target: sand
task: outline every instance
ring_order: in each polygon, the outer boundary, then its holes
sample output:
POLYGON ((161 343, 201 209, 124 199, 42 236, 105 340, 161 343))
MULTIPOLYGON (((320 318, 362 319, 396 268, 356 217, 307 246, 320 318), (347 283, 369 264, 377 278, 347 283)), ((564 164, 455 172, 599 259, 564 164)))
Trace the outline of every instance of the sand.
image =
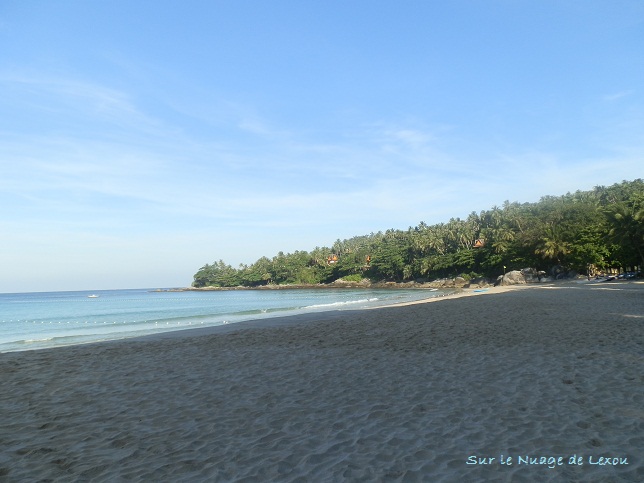
POLYGON ((502 291, 497 289, 444 298, 437 302, 361 311, 348 311, 275 319, 267 329, 251 323, 208 331, 192 331, 151 338, 0 355, 0 481, 250 481, 336 482, 341 481, 584 481, 644 481, 644 283, 626 282, 611 284, 561 284, 502 291))

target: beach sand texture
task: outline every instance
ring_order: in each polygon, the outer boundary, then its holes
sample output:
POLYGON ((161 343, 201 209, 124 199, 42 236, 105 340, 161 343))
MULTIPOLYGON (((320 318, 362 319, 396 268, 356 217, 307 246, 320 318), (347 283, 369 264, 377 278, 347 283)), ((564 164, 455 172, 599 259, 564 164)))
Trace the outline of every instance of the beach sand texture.
POLYGON ((175 334, 171 336, 0 355, 0 481, 297 481, 308 482, 363 481, 584 481, 644 481, 644 283, 560 284, 445 298, 437 302, 361 311, 348 311, 282 319, 282 326, 263 328, 226 327, 209 335, 175 334), (518 464, 518 457, 564 456, 564 464, 553 468, 538 464, 518 464), (627 458, 627 463, 615 466, 590 464, 589 457, 627 458), (491 464, 467 464, 469 456, 496 458, 491 464), (500 465, 500 455, 513 456, 513 465, 500 465), (572 454, 584 458, 581 466, 568 464, 572 454))

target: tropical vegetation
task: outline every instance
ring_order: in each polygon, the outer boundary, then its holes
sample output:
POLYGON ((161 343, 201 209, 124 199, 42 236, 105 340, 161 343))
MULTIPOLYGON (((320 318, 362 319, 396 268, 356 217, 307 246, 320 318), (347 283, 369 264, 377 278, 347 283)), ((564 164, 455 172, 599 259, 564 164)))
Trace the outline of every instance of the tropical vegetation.
POLYGON ((317 247, 311 251, 280 252, 271 258, 263 257, 252 264, 234 268, 221 260, 201 267, 194 276, 194 287, 253 287, 270 284, 313 284, 328 283, 338 280, 405 281, 460 276, 468 278, 480 276, 495 277, 506 270, 532 267, 546 271, 556 266, 586 274, 611 268, 633 270, 644 265, 644 180, 637 179, 608 186, 599 186, 589 191, 579 191, 561 196, 545 196, 535 203, 506 202, 479 213, 473 212, 464 219, 452 218, 447 222, 430 225, 422 222, 405 230, 393 229, 337 241, 330 247, 317 247))

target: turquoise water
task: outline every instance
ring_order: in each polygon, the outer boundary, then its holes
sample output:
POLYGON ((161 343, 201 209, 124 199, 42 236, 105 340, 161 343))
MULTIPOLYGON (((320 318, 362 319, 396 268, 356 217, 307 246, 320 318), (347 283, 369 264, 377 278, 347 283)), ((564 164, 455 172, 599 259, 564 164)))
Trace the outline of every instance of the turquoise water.
POLYGON ((406 290, 339 289, 257 290, 197 292, 160 292, 143 289, 87 292, 64 292, 0 294, 0 352, 37 349, 133 337, 183 329, 221 325, 247 320, 321 311, 356 309, 407 302, 445 295, 446 291, 406 290))

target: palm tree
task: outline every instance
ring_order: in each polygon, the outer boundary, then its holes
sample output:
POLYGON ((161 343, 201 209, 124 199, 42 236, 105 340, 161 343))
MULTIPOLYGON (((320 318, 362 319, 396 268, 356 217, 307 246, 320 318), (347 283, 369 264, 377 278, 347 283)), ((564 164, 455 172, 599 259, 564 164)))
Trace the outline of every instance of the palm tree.
POLYGON ((639 258, 639 262, 640 266, 644 266, 644 203, 639 203, 636 201, 628 204, 621 202, 612 204, 605 210, 610 226, 609 234, 609 239, 615 243, 633 251, 639 258))
POLYGON ((561 235, 554 225, 550 225, 545 229, 538 246, 535 250, 535 254, 540 255, 545 259, 555 260, 559 266, 562 262, 562 257, 570 253, 570 244, 566 242, 562 239, 561 235))
POLYGON ((505 253, 509 250, 511 243, 515 238, 515 232, 508 225, 507 210, 502 211, 496 206, 487 212, 482 212, 481 216, 482 222, 482 227, 481 234, 488 244, 493 248, 495 253, 500 254, 505 253))

